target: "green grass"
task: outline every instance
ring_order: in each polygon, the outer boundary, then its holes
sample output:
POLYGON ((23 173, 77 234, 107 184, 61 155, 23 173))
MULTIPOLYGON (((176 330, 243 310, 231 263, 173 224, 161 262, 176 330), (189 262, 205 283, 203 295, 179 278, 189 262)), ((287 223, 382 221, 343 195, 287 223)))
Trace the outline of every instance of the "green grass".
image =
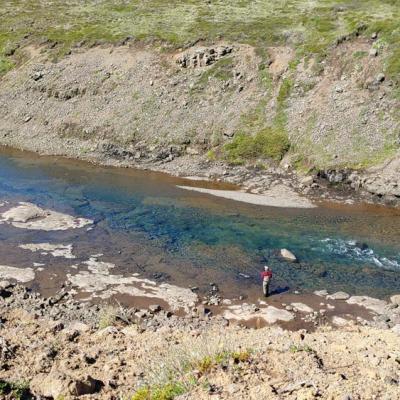
POLYGON ((230 367, 237 368, 241 363, 249 362, 253 349, 238 348, 236 342, 231 341, 230 338, 224 336, 218 337, 211 337, 206 336, 193 340, 189 340, 178 343, 165 354, 161 354, 159 358, 153 355, 150 359, 144 362, 143 367, 146 371, 143 386, 137 389, 130 400, 172 400, 181 395, 189 392, 197 387, 201 387, 202 382, 207 381, 207 377, 211 371, 218 368, 225 369, 230 367))
POLYGON ((277 97, 277 103, 276 114, 274 120, 274 124, 278 129, 282 130, 286 130, 287 118, 286 111, 287 101, 289 97, 293 87, 294 83, 290 78, 285 78, 282 83, 277 97))
POLYGON ((234 67, 234 62, 233 57, 227 57, 222 59, 221 59, 211 66, 211 67, 204 71, 198 80, 195 85, 191 90, 192 94, 202 90, 206 87, 210 79, 215 79, 222 82, 225 82, 229 80, 234 76, 232 71, 234 67))
POLYGON ((256 160, 260 158, 265 159, 272 159, 276 161, 280 161, 289 149, 290 145, 288 137, 285 131, 271 128, 265 128, 253 136, 242 133, 237 134, 232 141, 226 144, 223 150, 227 161, 233 164, 242 164, 249 160, 256 160))
POLYGON ((290 352, 293 353, 304 352, 309 353, 313 353, 315 352, 310 346, 306 345, 303 346, 291 345, 289 349, 290 352))
POLYGON ((116 322, 117 318, 118 310, 114 307, 112 306, 108 306, 100 310, 99 317, 98 326, 100 330, 106 328, 110 326, 114 326, 116 322))
POLYGON ((184 394, 186 390, 185 386, 178 382, 169 382, 166 384, 161 386, 153 387, 144 387, 140 389, 132 396, 131 400, 173 400, 178 396, 184 394))
MULTIPOLYGON (((207 42, 223 39, 234 42, 248 43, 260 48, 287 43, 289 38, 299 57, 317 56, 322 58, 339 37, 359 31, 368 36, 372 31, 377 31, 388 49, 387 73, 396 78, 400 70, 399 60, 400 44, 400 2, 392 0, 317 0, 313 1, 301 0, 214 0, 210 2, 203 2, 191 0, 172 0, 167 2, 163 0, 71 0, 67 2, 60 0, 46 1, 0 0, 0 57, 4 57, 5 49, 45 39, 58 43, 53 50, 53 54, 58 57, 66 54, 73 45, 82 41, 91 44, 101 41, 115 42, 129 35, 141 40, 152 41, 176 48, 189 44, 201 39, 207 42)), ((11 66, 7 63, 7 68, 2 67, 2 74, 11 66)))

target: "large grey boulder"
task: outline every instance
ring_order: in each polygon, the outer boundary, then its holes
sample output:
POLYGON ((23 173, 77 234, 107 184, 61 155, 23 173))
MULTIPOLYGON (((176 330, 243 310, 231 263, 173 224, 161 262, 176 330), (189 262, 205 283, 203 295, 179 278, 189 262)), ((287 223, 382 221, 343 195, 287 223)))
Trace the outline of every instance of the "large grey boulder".
POLYGON ((290 251, 287 249, 281 249, 280 252, 281 257, 287 261, 292 262, 296 262, 298 261, 296 256, 290 251))

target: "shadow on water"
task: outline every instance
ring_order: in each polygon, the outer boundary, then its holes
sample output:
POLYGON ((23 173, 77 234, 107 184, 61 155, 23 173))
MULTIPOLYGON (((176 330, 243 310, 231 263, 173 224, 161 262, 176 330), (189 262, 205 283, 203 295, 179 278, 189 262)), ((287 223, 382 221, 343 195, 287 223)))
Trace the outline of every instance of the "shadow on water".
POLYGON ((170 276, 170 281, 189 286, 197 286, 206 292, 210 282, 217 282, 225 292, 237 294, 259 289, 259 273, 264 263, 270 264, 275 273, 272 290, 274 294, 296 289, 308 291, 324 288, 331 290, 346 290, 355 293, 383 296, 400 290, 400 218, 399 211, 369 206, 326 206, 315 209, 284 209, 255 206, 184 190, 177 188, 184 180, 157 173, 100 167, 57 158, 42 158, 26 153, 3 151, 0 155, 0 200, 29 201, 39 205, 93 219, 96 225, 91 232, 43 233, 34 234, 0 227, 0 238, 9 244, 30 241, 70 240, 81 254, 102 253, 117 263, 123 273, 140 272, 149 276, 170 276), (286 263, 278 255, 280 248, 288 248, 298 256, 300 263, 286 263))

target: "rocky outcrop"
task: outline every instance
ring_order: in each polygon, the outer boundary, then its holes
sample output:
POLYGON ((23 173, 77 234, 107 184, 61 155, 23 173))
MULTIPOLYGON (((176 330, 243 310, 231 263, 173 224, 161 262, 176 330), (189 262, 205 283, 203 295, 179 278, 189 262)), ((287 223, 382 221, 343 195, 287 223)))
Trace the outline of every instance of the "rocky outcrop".
POLYGON ((218 61, 229 54, 231 54, 233 50, 233 46, 220 45, 222 46, 210 47, 201 47, 194 50, 189 50, 182 54, 177 57, 176 61, 179 66, 183 68, 197 68, 206 67, 211 65, 218 61))

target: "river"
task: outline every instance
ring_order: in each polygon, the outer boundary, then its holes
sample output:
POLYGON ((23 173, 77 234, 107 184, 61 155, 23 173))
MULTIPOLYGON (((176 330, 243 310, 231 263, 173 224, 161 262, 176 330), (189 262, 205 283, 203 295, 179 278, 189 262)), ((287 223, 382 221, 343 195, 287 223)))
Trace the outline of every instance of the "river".
MULTIPOLYGON (((19 229, 9 225, 0 225, 0 244, 1 264, 24 268, 42 264, 41 272, 31 286, 45 293, 57 290, 75 266, 93 254, 102 254, 102 260, 115 263, 117 272, 126 275, 138 273, 145 277, 186 287, 196 286, 202 294, 210 290, 210 283, 216 283, 225 297, 254 294, 260 291, 259 272, 267 262, 275 272, 272 289, 276 293, 299 291, 306 293, 319 289, 344 290, 354 294, 365 294, 381 298, 400 291, 400 211, 369 205, 352 205, 322 204, 312 209, 280 208, 253 205, 186 190, 177 186, 203 184, 152 172, 94 166, 86 163, 54 157, 40 157, 29 153, 0 149, 0 201, 15 204, 21 201, 34 203, 42 207, 93 220, 93 228, 58 232, 50 232, 19 229), (77 259, 71 260, 23 251, 18 246, 25 243, 40 243, 44 242, 72 244, 77 259), (278 256, 281 248, 290 249, 299 258, 299 263, 287 263, 278 256)), ((228 186, 207 183, 203 185, 216 189, 224 189, 228 186)))

